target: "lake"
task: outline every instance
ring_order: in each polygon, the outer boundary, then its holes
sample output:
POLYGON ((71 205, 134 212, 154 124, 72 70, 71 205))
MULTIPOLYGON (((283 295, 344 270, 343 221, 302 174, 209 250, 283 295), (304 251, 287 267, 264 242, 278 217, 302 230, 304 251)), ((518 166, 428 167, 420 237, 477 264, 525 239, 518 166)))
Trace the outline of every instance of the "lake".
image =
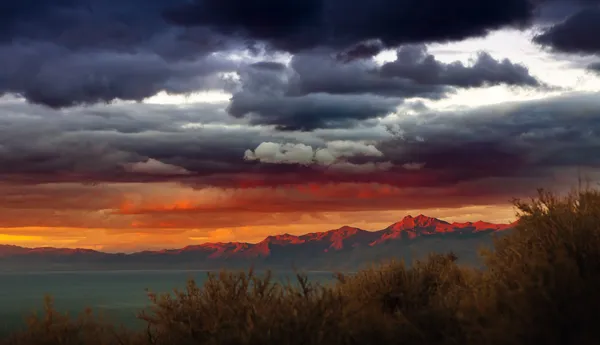
MULTIPOLYGON (((114 271, 60 272, 0 272, 0 334, 4 334, 24 324, 24 318, 32 312, 42 310, 44 295, 49 294, 53 296, 56 309, 75 315, 89 307, 110 317, 114 321, 133 328, 142 324, 135 317, 138 311, 149 305, 146 289, 156 292, 170 292, 177 288, 184 288, 188 279, 193 278, 200 286, 206 278, 207 271, 171 270, 157 270, 155 271, 114 271)), ((333 272, 308 272, 308 277, 313 281, 325 283, 333 280, 333 272)), ((284 282, 287 278, 294 279, 294 272, 274 272, 274 280, 284 282)))

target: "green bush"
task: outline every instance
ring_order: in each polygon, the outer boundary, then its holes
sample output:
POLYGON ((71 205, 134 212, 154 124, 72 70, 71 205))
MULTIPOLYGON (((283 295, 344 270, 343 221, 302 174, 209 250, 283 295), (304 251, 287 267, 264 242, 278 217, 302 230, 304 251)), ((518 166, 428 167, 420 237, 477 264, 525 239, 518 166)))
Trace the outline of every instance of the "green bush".
POLYGON ((277 283, 269 274, 258 276, 252 272, 211 274, 201 287, 190 280, 185 290, 163 295, 149 294, 153 306, 139 315, 147 327, 141 332, 118 330, 89 311, 74 319, 54 311, 50 298, 46 300, 45 314, 31 318, 26 330, 13 334, 5 343, 17 345, 109 345, 166 345, 189 344, 212 345, 354 345, 385 344, 478 345, 538 344, 551 345, 584 345, 600 343, 600 329, 594 328, 600 309, 600 192, 586 189, 560 198, 543 190, 530 202, 515 201, 519 223, 511 233, 495 238, 493 249, 481 252, 486 267, 481 270, 458 265, 454 254, 433 254, 424 260, 409 264, 391 261, 350 275, 339 274, 336 283, 324 286, 309 282, 306 276, 299 274, 295 282, 277 283))

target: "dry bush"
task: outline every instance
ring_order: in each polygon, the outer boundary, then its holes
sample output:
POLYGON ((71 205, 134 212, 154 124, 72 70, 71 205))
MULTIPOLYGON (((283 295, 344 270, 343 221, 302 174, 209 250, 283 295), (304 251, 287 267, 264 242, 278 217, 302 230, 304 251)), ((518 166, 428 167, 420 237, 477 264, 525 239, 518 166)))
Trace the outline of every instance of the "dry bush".
POLYGON ((27 320, 27 328, 22 331, 16 332, 3 342, 3 344, 10 345, 114 345, 112 344, 128 345, 133 344, 133 339, 122 330, 117 330, 107 322, 103 320, 102 315, 95 315, 89 308, 76 318, 72 318, 68 314, 59 312, 55 310, 52 299, 49 295, 44 298, 44 310, 41 315, 34 313, 27 320))
POLYGON ((147 339, 150 344, 212 344, 216 345, 251 344, 338 344, 339 333, 336 329, 341 323, 343 301, 329 289, 309 282, 305 276, 298 275, 298 286, 273 282, 270 271, 263 277, 258 277, 251 270, 248 274, 222 272, 218 275, 210 274, 202 289, 190 280, 185 291, 176 291, 174 295, 166 294, 158 296, 151 293, 150 297, 154 304, 149 312, 142 313, 141 318, 148 322, 147 339))
POLYGON ((386 334, 390 341, 399 340, 406 344, 464 344, 465 338, 457 314, 463 289, 469 286, 470 274, 456 265, 456 257, 452 254, 443 255, 435 254, 422 261, 417 261, 409 268, 402 262, 392 262, 361 271, 351 276, 340 275, 337 287, 346 300, 347 308, 359 311, 355 314, 358 324, 362 323, 366 327, 382 327, 386 325, 388 329, 386 334), (367 310, 372 313, 368 320, 365 314, 367 310), (364 324, 365 320, 376 321, 364 324))
POLYGON ((481 319, 485 328, 483 341, 492 344, 600 344, 600 331, 595 327, 600 311, 600 193, 596 190, 581 190, 562 197, 541 190, 537 198, 528 203, 517 201, 519 223, 516 229, 509 235, 495 240, 494 251, 483 253, 487 269, 483 283, 480 287, 479 294, 484 305, 481 319))

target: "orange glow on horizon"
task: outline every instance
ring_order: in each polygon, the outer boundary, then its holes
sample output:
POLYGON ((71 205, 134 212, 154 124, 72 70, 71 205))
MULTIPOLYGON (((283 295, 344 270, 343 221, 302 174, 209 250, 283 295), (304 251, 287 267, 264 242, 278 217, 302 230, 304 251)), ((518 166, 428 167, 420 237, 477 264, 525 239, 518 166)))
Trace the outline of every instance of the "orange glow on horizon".
POLYGON ((243 242, 256 243, 271 235, 278 235, 286 233, 297 235, 334 229, 347 225, 358 227, 367 230, 380 230, 399 220, 407 214, 417 215, 421 213, 451 222, 460 222, 484 220, 496 223, 509 223, 515 220, 513 208, 509 205, 493 205, 489 206, 475 206, 451 209, 351 212, 327 212, 289 217, 285 214, 279 222, 265 225, 252 225, 246 226, 194 228, 189 227, 177 228, 175 223, 133 221, 125 228, 68 228, 44 227, 0 228, 0 243, 17 245, 27 247, 42 247, 46 246, 70 248, 82 248, 113 252, 129 252, 149 249, 154 250, 169 248, 177 248, 209 242, 243 242), (289 218, 293 219, 288 222, 283 221, 289 218))
POLYGON ((509 223, 515 220, 515 211, 510 202, 513 193, 492 180, 440 187, 402 188, 379 183, 311 183, 273 187, 256 187, 243 189, 211 187, 196 188, 171 182, 155 183, 118 183, 89 186, 73 184, 52 184, 37 186, 0 186, 14 195, 19 195, 18 202, 0 204, 0 243, 32 247, 46 246, 128 252, 149 249, 179 248, 206 242, 258 242, 268 236, 287 233, 297 235, 334 229, 347 225, 369 230, 380 230, 410 214, 423 214, 451 222, 484 221, 495 223, 509 223))

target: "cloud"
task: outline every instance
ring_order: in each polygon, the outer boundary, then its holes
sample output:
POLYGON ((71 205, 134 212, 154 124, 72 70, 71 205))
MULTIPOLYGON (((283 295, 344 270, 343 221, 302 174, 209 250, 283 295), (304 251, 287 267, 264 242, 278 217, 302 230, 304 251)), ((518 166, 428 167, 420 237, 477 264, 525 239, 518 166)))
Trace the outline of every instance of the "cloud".
POLYGON ((436 60, 434 56, 428 53, 425 45, 405 46, 398 49, 396 60, 385 64, 381 67, 381 73, 389 77, 397 77, 409 79, 421 85, 444 85, 468 88, 502 84, 510 85, 535 86, 540 86, 540 82, 530 74, 527 68, 521 64, 516 64, 507 59, 497 60, 487 53, 480 52, 469 67, 458 61, 446 64, 436 60))
POLYGON ((534 37, 534 42, 561 52, 579 54, 600 54, 600 39, 591 33, 600 32, 600 8, 596 7, 589 7, 581 10, 568 18, 563 22, 561 22, 551 27, 540 34, 534 37))
POLYGON ((443 112, 417 116, 405 116, 399 119, 396 125, 398 129, 393 140, 378 146, 387 158, 402 157, 408 161, 422 162, 426 164, 422 170, 443 171, 446 178, 469 179, 480 178, 484 176, 513 176, 523 174, 546 174, 557 168, 574 167, 597 169, 600 165, 600 161, 592 152, 600 148, 600 142, 596 135, 600 130, 600 115, 596 93, 574 94, 545 99, 489 106, 457 112, 443 112))
MULTIPOLYGON (((453 53, 431 42, 445 43, 483 35, 498 28, 543 25, 535 41, 558 52, 600 55, 596 37, 598 0, 564 1, 495 0, 484 2, 471 0, 439 1, 250 0, 246 1, 218 0, 85 0, 24 0, 0 5, 0 153, 0 234, 37 236, 52 244, 45 234, 90 247, 98 242, 149 243, 160 246, 210 235, 206 229, 229 227, 274 227, 293 222, 307 224, 339 212, 335 225, 359 212, 501 204, 515 197, 528 196, 536 187, 570 188, 579 172, 600 177, 600 94, 571 94, 528 101, 467 108, 449 107, 438 101, 446 97, 471 98, 469 89, 495 86, 547 88, 537 76, 546 77, 543 65, 521 65, 515 50, 496 52, 496 48, 468 57, 461 47, 471 47, 481 41, 464 42, 453 53), (185 95, 202 90, 222 90, 232 98, 222 102, 204 102, 197 97, 184 104, 171 105, 140 102, 155 95, 185 95)), ((598 64, 589 64, 588 71, 600 71, 598 64)), ((220 231, 234 237, 237 230, 220 231)))
MULTIPOLYGON (((600 165, 597 153, 600 149, 600 107, 598 93, 589 93, 502 104, 457 111, 426 111, 418 116, 393 116, 394 133, 384 132, 382 123, 371 128, 324 129, 311 132, 281 132, 233 123, 224 111, 225 104, 201 104, 185 107, 119 104, 58 111, 17 102, 0 103, 0 202, 2 227, 49 226, 48 235, 63 229, 86 229, 88 236, 113 236, 114 241, 131 240, 135 234, 191 236, 191 229, 209 229, 233 226, 274 226, 303 221, 304 217, 325 217, 334 212, 349 213, 367 211, 439 208, 508 203, 512 197, 528 197, 539 187, 561 190, 573 186, 579 173, 597 179, 600 165), (127 172, 122 165, 146 162, 147 168, 153 164, 148 157, 165 164, 176 166, 191 172, 185 175, 166 175, 155 169, 147 169, 144 174, 127 172), (243 161, 247 148, 254 148, 247 155, 255 160, 243 161), (198 127, 183 127, 191 122, 204 124, 198 127), (98 182, 92 186, 81 182, 98 182)), ((20 234, 34 233, 34 229, 20 229, 20 234)))
POLYGON ((600 62, 594 62, 596 63, 592 63, 587 66, 587 69, 594 72, 599 73, 600 73, 600 62))
POLYGON ((402 100, 365 95, 357 95, 353 96, 318 93, 303 96, 291 97, 280 95, 274 95, 256 94, 248 92, 244 92, 233 95, 228 111, 232 116, 239 118, 249 118, 251 124, 274 125, 280 130, 300 130, 307 131, 319 128, 352 127, 361 121, 385 116, 393 112, 402 100))
POLYGON ((409 162, 411 163, 406 163, 402 165, 402 167, 408 170, 419 170, 423 168, 426 164, 427 163, 423 163, 409 162))
MULTIPOLYGON (((0 64, 6 66, 0 74, 0 94, 17 94, 30 102, 58 109, 120 100, 141 101, 158 93, 185 94, 202 90, 229 89, 231 82, 225 74, 231 75, 253 61, 235 59, 232 53, 241 53, 245 56, 271 55, 271 51, 262 47, 265 41, 275 48, 310 54, 314 48, 321 48, 348 61, 367 58, 387 47, 413 43, 441 42, 485 35, 489 30, 527 23, 533 12, 529 0, 495 1, 484 6, 473 0, 458 0, 452 3, 434 0, 426 10, 417 4, 384 0, 373 3, 362 1, 350 4, 341 0, 314 0, 296 1, 253 0, 242 5, 234 2, 167 0, 84 1, 62 0, 41 4, 36 0, 27 0, 2 8, 0 31, 0 64), (437 13, 455 13, 439 20, 437 13), (276 10, 278 14, 274 17, 268 9, 276 10)), ((333 65, 325 58, 297 56, 294 61, 303 82, 270 106, 285 108, 285 113, 271 114, 254 103, 263 101, 247 94, 235 96, 231 108, 233 116, 242 117, 254 112, 255 123, 275 125, 285 129, 303 128, 296 117, 307 116, 306 130, 348 125, 360 120, 379 117, 393 106, 379 100, 369 100, 338 111, 329 105, 304 111, 295 108, 314 103, 322 104, 324 96, 308 96, 309 92, 347 94, 367 93, 393 97, 415 97, 440 98, 448 92, 452 83, 423 84, 409 78, 383 77, 369 67, 333 65), (329 81, 313 77, 300 70, 302 63, 320 63, 312 68, 331 77, 329 81), (332 113, 332 119, 321 121, 315 119, 314 111, 332 113), (347 112, 354 120, 342 121, 339 112, 347 112), (308 98, 292 99, 293 92, 301 93, 308 98), (288 118, 280 124, 275 118, 282 116, 288 118)), ((472 84, 497 83, 536 85, 525 69, 509 62, 501 63, 489 58, 487 67, 495 70, 478 79, 469 75, 472 84)), ((268 71, 264 62, 254 65, 268 71)))
POLYGON ((296 54, 290 62, 291 74, 288 93, 293 94, 307 94, 315 92, 324 92, 336 94, 349 94, 370 93, 382 95, 404 97, 440 98, 446 93, 451 92, 454 87, 468 88, 503 84, 507 85, 540 86, 540 82, 530 74, 524 65, 512 63, 509 59, 496 60, 485 52, 479 53, 469 66, 459 61, 444 63, 429 54, 425 45, 405 45, 397 50, 396 59, 380 66, 372 60, 353 61, 344 63, 324 54, 296 54))
POLYGON ((248 117, 253 124, 275 125, 281 130, 313 130, 319 128, 352 127, 360 121, 384 116, 394 111, 405 99, 414 97, 438 99, 460 87, 465 88, 502 84, 528 86, 539 86, 543 85, 522 65, 513 63, 506 59, 500 61, 483 52, 469 66, 457 61, 447 64, 439 61, 426 50, 425 46, 402 46, 398 51, 396 60, 380 66, 373 59, 342 62, 332 55, 321 52, 303 53, 293 56, 288 66, 279 62, 267 61, 251 65, 241 70, 238 88, 234 90, 228 112, 236 118, 248 117))
POLYGON ((228 110, 229 114, 237 118, 248 118, 251 124, 274 125, 280 130, 300 130, 309 131, 319 128, 352 127, 361 121, 387 115, 395 110, 396 106, 402 103, 402 99, 387 98, 366 94, 360 95, 334 94, 323 92, 315 92, 291 95, 288 90, 293 71, 280 64, 269 62, 255 64, 241 70, 238 89, 234 90, 228 110))
POLYGON ((14 1, 5 6, 0 5, 0 64, 6 67, 0 73, 0 94, 11 93, 21 95, 31 102, 57 108, 108 102, 115 100, 140 101, 161 91, 180 94, 217 87, 219 83, 216 74, 235 70, 235 64, 223 57, 214 58, 213 52, 226 51, 240 45, 219 35, 202 28, 187 30, 169 25, 162 17, 162 11, 168 7, 185 1, 152 0, 148 1, 133 0, 115 1, 89 0, 84 1, 62 0, 47 2, 37 0, 14 1))
POLYGON ((165 58, 193 57, 206 54, 223 47, 223 43, 216 34, 209 35, 204 29, 184 30, 174 28, 163 20, 162 13, 169 6, 185 4, 184 0, 151 0, 147 1, 135 0, 112 1, 94 0, 79 1, 75 0, 59 0, 50 2, 38 0, 11 1, 2 6, 0 28, 0 42, 6 44, 17 42, 36 42, 55 45, 73 52, 92 51, 108 51, 124 53, 133 53, 140 52, 157 54, 165 58), (168 51, 173 48, 177 51, 168 51), (139 10, 143 7, 144 11, 139 10))
POLYGON ((235 70, 236 64, 221 57, 204 57, 193 60, 174 62, 168 61, 156 54, 134 53, 122 53, 110 51, 74 52, 62 47, 46 43, 30 44, 16 44, 0 46, 0 63, 5 67, 0 74, 0 94, 11 93, 21 95, 30 102, 56 108, 111 102, 118 99, 123 100, 140 101, 162 91, 181 94, 204 89, 219 89, 222 84, 219 73, 235 70))
POLYGON ((414 1, 398 1, 388 0, 347 2, 342 0, 296 0, 290 1, 266 0, 253 0, 242 3, 231 0, 198 0, 165 12, 166 18, 173 23, 185 26, 207 26, 222 32, 235 33, 253 40, 266 42, 275 48, 295 52, 317 47, 345 48, 367 40, 379 39, 384 46, 391 47, 407 43, 434 42, 444 42, 485 35, 490 30, 511 26, 521 26, 529 22, 533 14, 533 4, 527 0, 489 1, 484 4, 475 0, 429 1, 426 6, 414 1))
POLYGON ((244 159, 248 161, 258 161, 262 163, 281 164, 295 164, 308 166, 313 165, 320 166, 324 166, 330 169, 343 172, 364 173, 380 170, 389 170, 393 165, 389 162, 368 162, 356 163, 348 161, 347 158, 358 157, 383 157, 382 152, 377 149, 374 145, 359 142, 345 141, 334 141, 326 143, 325 147, 312 149, 314 147, 299 143, 286 143, 282 144, 271 142, 262 142, 254 151, 246 150, 244 154, 244 159))
POLYGON ((367 144, 359 142, 345 141, 341 141, 339 140, 337 141, 328 142, 325 149, 326 150, 331 153, 332 156, 337 157, 351 157, 358 156, 377 157, 381 157, 384 155, 372 144, 367 144))
POLYGON ((553 0, 547 1, 541 1, 536 9, 536 15, 534 19, 534 24, 543 26, 552 25, 562 22, 577 12, 590 6, 598 3, 598 0, 553 0))
POLYGON ((129 163, 124 166, 127 172, 143 174, 156 175, 187 175, 191 174, 191 172, 181 167, 175 165, 169 164, 164 163, 151 158, 144 162, 129 163))
POLYGON ((309 164, 313 163, 314 153, 312 147, 302 144, 290 144, 292 143, 281 144, 270 142, 264 142, 258 145, 254 151, 246 150, 244 156, 244 160, 256 160, 267 163, 299 164, 309 165, 309 164))
POLYGON ((384 124, 374 120, 370 127, 322 129, 311 132, 281 131, 237 123, 225 113, 226 104, 200 104, 184 107, 177 107, 143 104, 128 104, 57 111, 16 102, 0 104, 0 177, 3 181, 18 184, 61 183, 147 183, 172 181, 196 188, 252 188, 264 186, 341 183, 376 183, 407 188, 439 188, 491 178, 508 181, 525 176, 538 176, 541 182, 555 175, 556 170, 569 168, 596 169, 600 166, 596 152, 600 149, 600 107, 598 94, 571 94, 558 97, 475 108, 467 110, 438 112, 425 109, 420 115, 396 115, 385 120, 397 132, 387 133, 384 124), (127 172, 123 167, 148 160, 149 156, 156 161, 183 168, 191 173, 184 175, 167 175, 151 171, 144 174, 127 172), (266 142, 274 143, 266 153, 254 150, 266 142), (370 168, 368 172, 354 173, 352 164, 370 168), (253 161, 244 161, 244 154, 250 147, 252 152, 253 161), (271 159, 281 163, 261 163, 261 159, 271 159), (320 163, 339 162, 335 167, 320 163), (200 123, 202 126, 185 126, 190 123, 200 123), (285 160, 297 163, 282 164, 285 160))
MULTIPOLYGON (((286 94, 295 96, 316 93, 323 93, 345 95, 352 95, 369 94, 390 97, 400 97, 405 98, 418 97, 438 99, 451 90, 445 85, 424 85, 409 77, 387 75, 383 73, 380 66, 373 60, 357 60, 349 62, 342 62, 327 54, 311 53, 313 54, 297 54, 291 60, 289 68, 286 72, 289 76, 284 86, 286 94)), ((256 74, 248 76, 253 78, 256 74)))
POLYGON ((121 181, 164 180, 171 177, 160 174, 132 174, 125 171, 123 166, 144 161, 150 157, 163 163, 181 166, 192 172, 207 174, 235 171, 241 163, 240 154, 250 145, 264 141, 266 137, 255 137, 257 129, 228 126, 226 121, 233 120, 224 113, 225 104, 211 104, 201 103, 193 106, 174 108, 168 105, 132 104, 123 104, 106 107, 99 106, 59 111, 41 107, 34 107, 21 102, 5 103, 0 104, 0 135, 3 139, 0 145, 0 175, 14 180, 51 181, 71 180, 76 181, 121 181), (191 123, 202 123, 201 127, 185 127, 191 123))

